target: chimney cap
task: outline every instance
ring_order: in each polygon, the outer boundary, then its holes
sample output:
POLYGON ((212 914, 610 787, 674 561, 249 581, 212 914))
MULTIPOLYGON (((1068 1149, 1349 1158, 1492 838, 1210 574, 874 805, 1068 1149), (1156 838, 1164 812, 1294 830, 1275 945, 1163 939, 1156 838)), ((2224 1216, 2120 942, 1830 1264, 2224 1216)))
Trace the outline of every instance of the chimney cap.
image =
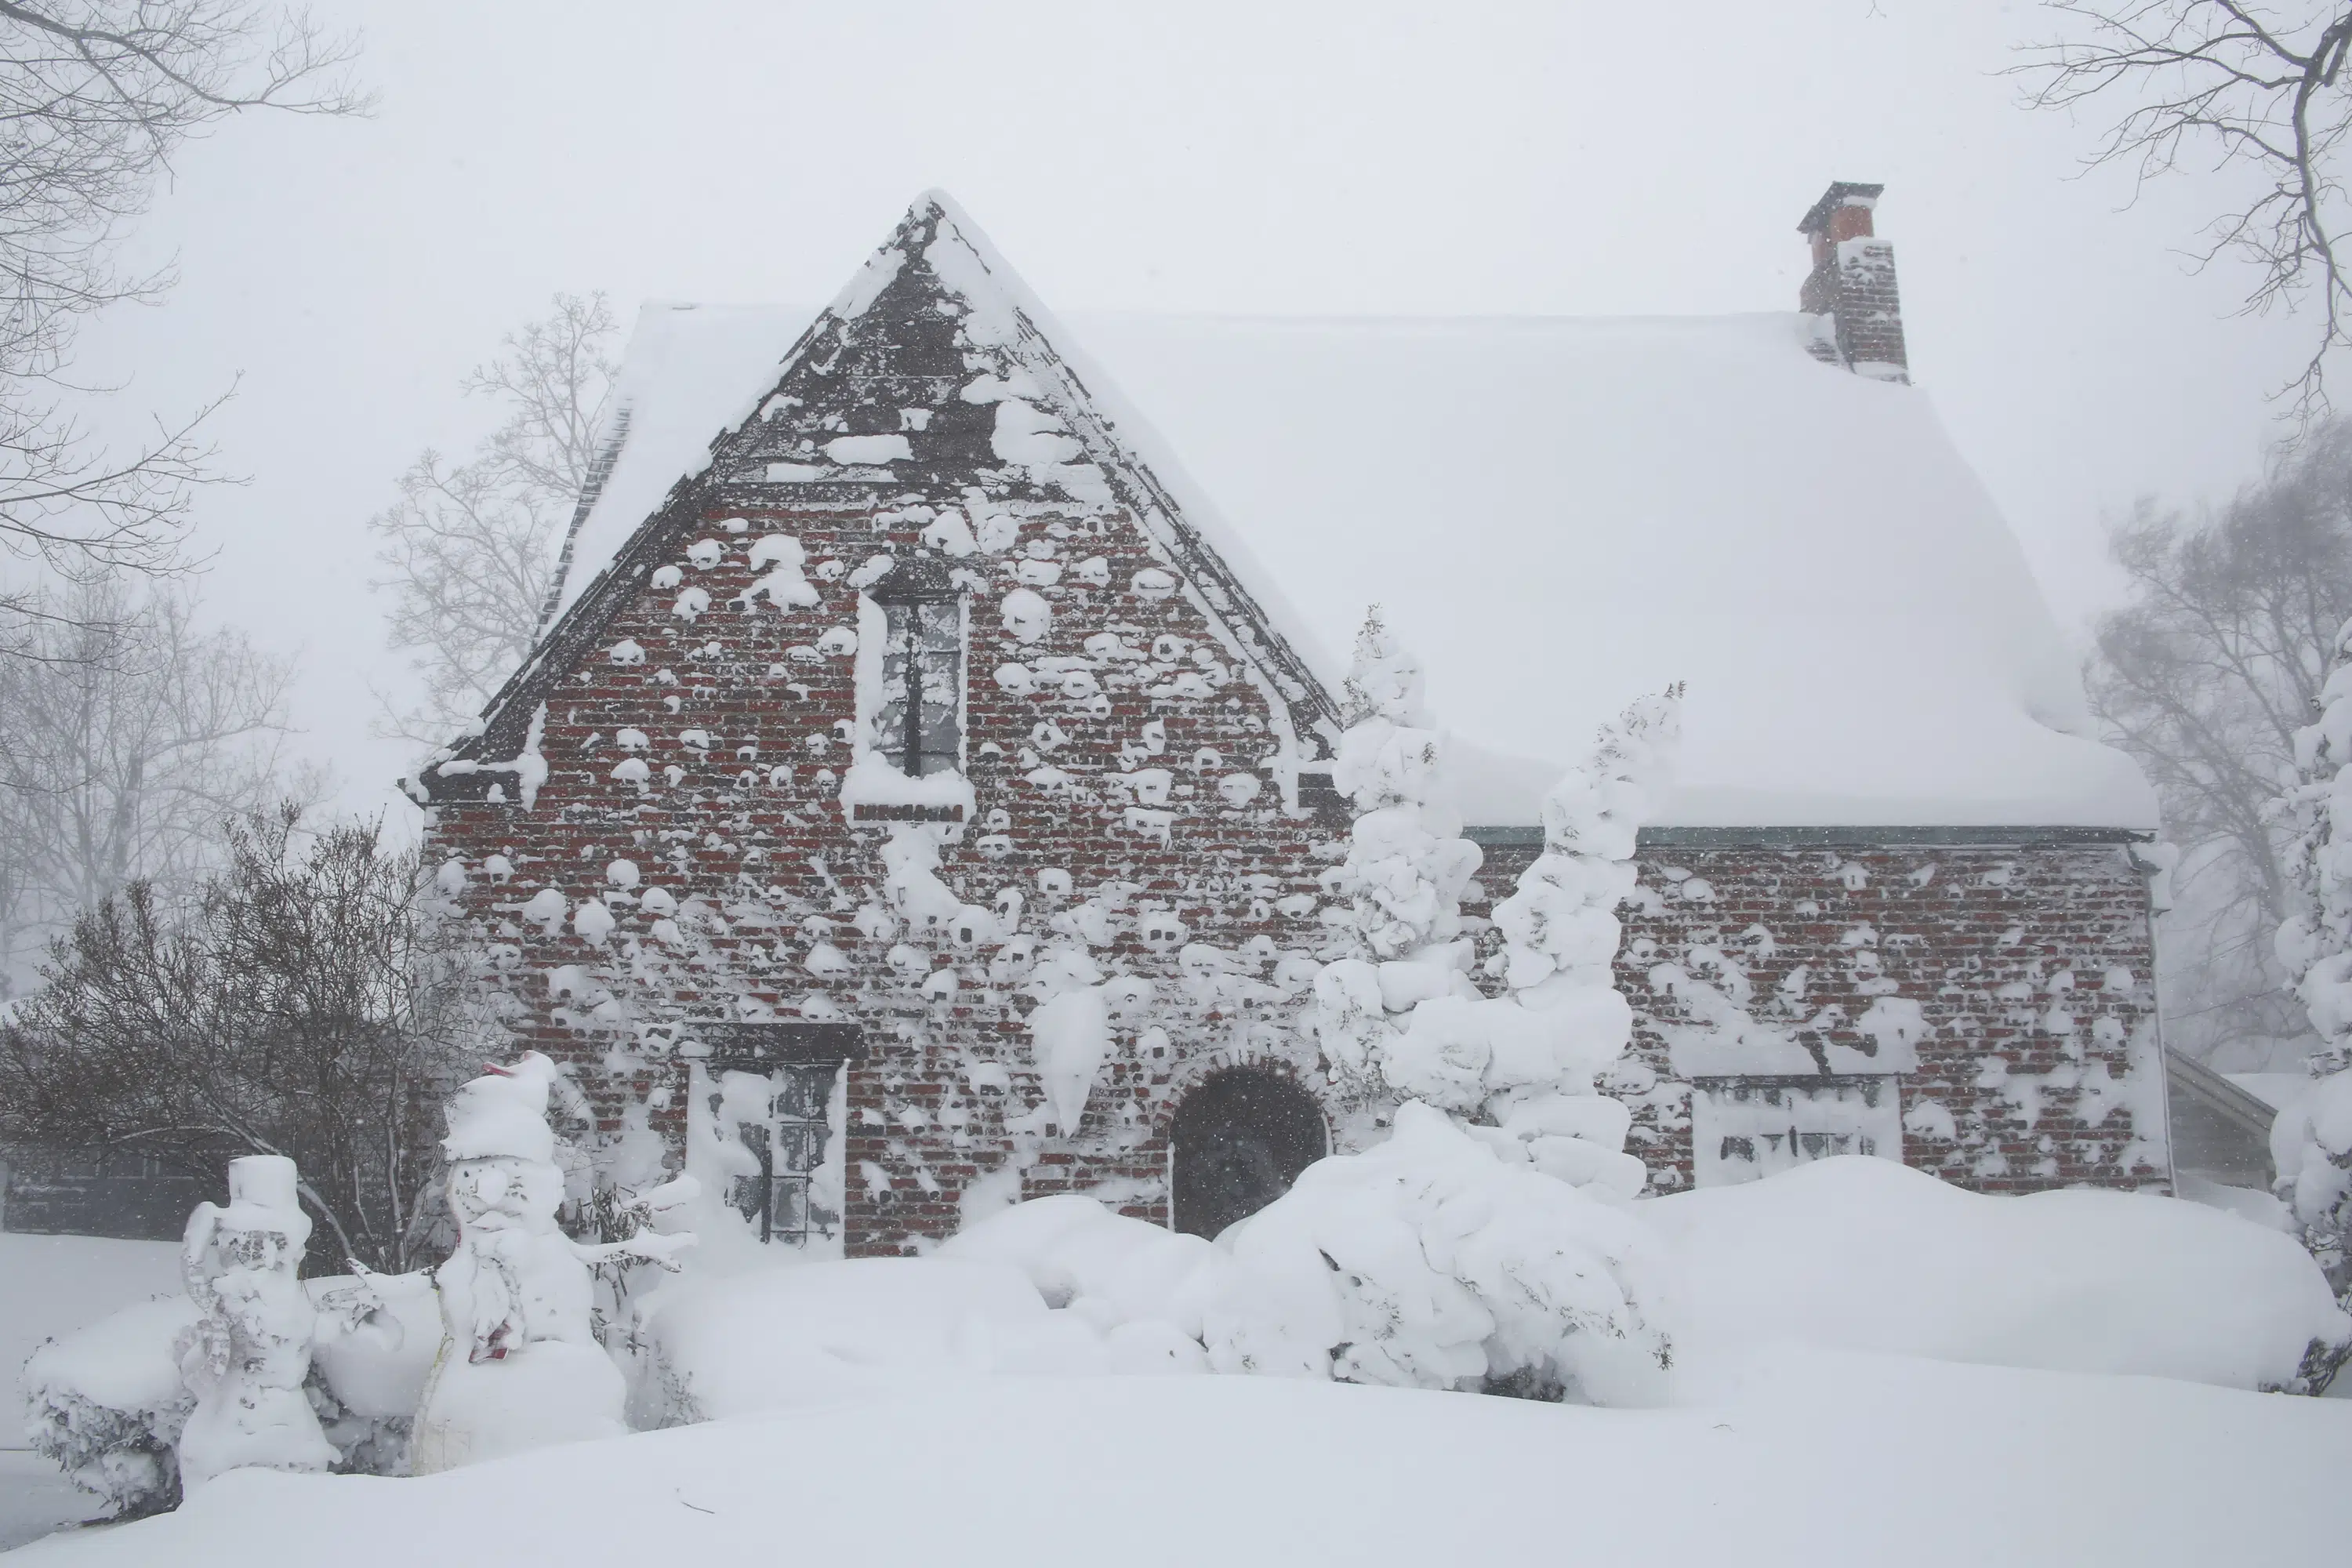
POLYGON ((1885 188, 1883 184, 1832 182, 1820 199, 1813 204, 1797 226, 1800 233, 1810 235, 1820 233, 1826 229, 1831 215, 1835 209, 1849 205, 1873 207, 1885 188))

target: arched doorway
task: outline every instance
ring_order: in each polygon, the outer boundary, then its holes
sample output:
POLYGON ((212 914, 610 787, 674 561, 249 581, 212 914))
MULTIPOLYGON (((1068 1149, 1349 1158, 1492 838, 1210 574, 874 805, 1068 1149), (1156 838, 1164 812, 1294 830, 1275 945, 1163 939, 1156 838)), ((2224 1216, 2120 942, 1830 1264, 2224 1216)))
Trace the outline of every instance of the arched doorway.
POLYGON ((1224 1069, 1208 1077, 1189 1093, 1176 1110, 1171 1131, 1174 1228, 1210 1238, 1284 1194, 1305 1167, 1328 1152, 1328 1135, 1321 1111, 1313 1098, 1289 1078, 1271 1070, 1247 1067, 1224 1069))

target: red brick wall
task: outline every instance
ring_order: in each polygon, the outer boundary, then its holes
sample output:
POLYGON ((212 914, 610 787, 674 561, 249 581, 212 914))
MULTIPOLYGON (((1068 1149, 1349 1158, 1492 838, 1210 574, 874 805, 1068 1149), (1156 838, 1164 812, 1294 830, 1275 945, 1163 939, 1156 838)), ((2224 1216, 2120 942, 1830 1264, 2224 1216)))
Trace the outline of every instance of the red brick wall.
MULTIPOLYGON (((1916 1047, 1920 1069, 1901 1079, 1905 1162, 1977 1191, 2020 1192, 2084 1184, 2167 1190, 2147 891, 2122 846, 1798 849, 1665 847, 1642 850, 1640 892, 1626 908, 1616 983, 1635 1008, 1635 1041, 1620 1090, 1636 1108, 1630 1149, 1652 1167, 1652 1190, 1676 1190, 1693 1180, 1689 1084, 1675 1075, 1665 1032, 1692 1022, 1681 1002, 1652 982, 1659 963, 1686 963, 1694 946, 1723 950, 1746 972, 1759 1020, 1790 1028, 1813 1019, 1820 1040, 1859 1048, 1873 1043, 1851 1025, 1882 992, 1918 1001, 1929 1028, 1916 1047), (1801 1005, 1781 1007, 1778 987, 1801 964, 1810 970, 1801 1005)), ((1479 883, 1500 897, 1536 851, 1490 848, 1479 883)))
POLYGON ((443 804, 430 827, 430 853, 465 865, 464 905, 502 952, 497 981, 523 1042, 572 1065, 609 1133, 650 1096, 654 1124, 676 1141, 687 1080, 656 1026, 749 1007, 788 1016, 814 994, 863 1024, 869 1055, 849 1079, 848 1221, 852 1251, 889 1252, 952 1232, 965 1185, 1012 1160, 1024 1168, 1024 1194, 1101 1186, 1130 1214, 1166 1218, 1166 1126, 1180 1089, 1220 1063, 1267 1058, 1311 1071, 1314 1055, 1283 1026, 1298 999, 1273 984, 1277 956, 1319 946, 1315 877, 1340 853, 1331 827, 1289 814, 1269 766, 1281 740, 1265 697, 1184 594, 1147 600, 1131 591, 1138 570, 1171 570, 1122 512, 1024 507, 1019 546, 956 562, 985 584, 969 592, 968 766, 979 818, 942 855, 941 879, 966 902, 992 906, 1007 889, 1021 893, 1023 931, 1051 942, 1056 921, 1090 898, 1107 908, 1110 935, 1095 962, 1154 981, 1158 1035, 1122 1028, 1075 1138, 1044 1130, 1017 979, 949 943, 927 956, 960 977, 953 1000, 927 1000, 886 959, 905 935, 872 941, 850 921, 880 893, 882 826, 846 826, 833 777, 849 765, 855 657, 815 652, 827 632, 856 626, 856 592, 842 577, 877 552, 911 549, 929 512, 709 509, 676 554, 682 587, 639 592, 576 669, 554 682, 541 749, 550 770, 534 805, 443 804), (607 899, 617 925, 605 944, 525 922, 518 911, 541 887, 559 889, 568 909, 604 893, 607 863, 626 858, 679 901, 683 943, 663 943, 635 899, 607 899), (730 604, 752 581, 747 546, 780 531, 800 540, 821 605, 787 612, 730 604), (1028 545, 1049 546, 1065 573, 1042 592, 1055 610, 1051 635, 1025 646, 1002 628, 997 607, 1028 545), (1087 661, 1103 701, 1005 691, 992 672, 1045 655, 1087 661), (1129 829, 1122 773, 1148 766, 1173 772, 1169 842, 1129 829), (1187 980, 1179 956, 1187 942, 1235 952, 1258 942, 1220 981, 1187 980), (586 965, 614 1000, 551 996, 550 976, 564 965, 586 965), (818 939, 847 956, 848 973, 820 982, 803 964, 818 939), (1233 771, 1264 779, 1257 800, 1237 809, 1214 786, 1233 771), (1090 658, 1086 640, 1109 631, 1144 658, 1090 658), (1181 668, 1203 677, 1205 695, 1150 695, 1181 668), (698 537, 725 545, 720 565, 697 570, 683 547, 698 537), (610 777, 627 756, 644 756, 653 776, 641 787, 610 777), (706 591, 711 606, 689 622, 673 610, 681 591, 706 591), (1183 941, 1145 940, 1155 911, 1182 922, 1183 941), (1070 568, 1099 556, 1109 585, 1093 587, 1070 568), (1049 763, 1072 780, 1048 790, 1024 776, 1049 763), (605 651, 628 640, 645 650, 641 663, 615 663, 605 651), (631 752, 615 742, 624 728, 645 731, 651 746, 631 752), (1068 896, 1040 890, 1046 869, 1068 874, 1068 896), (483 873, 493 853, 514 867, 503 884, 483 873), (1046 747, 1036 737, 1048 723, 1068 738, 1046 747), (729 515, 751 519, 741 534, 718 526, 729 515))

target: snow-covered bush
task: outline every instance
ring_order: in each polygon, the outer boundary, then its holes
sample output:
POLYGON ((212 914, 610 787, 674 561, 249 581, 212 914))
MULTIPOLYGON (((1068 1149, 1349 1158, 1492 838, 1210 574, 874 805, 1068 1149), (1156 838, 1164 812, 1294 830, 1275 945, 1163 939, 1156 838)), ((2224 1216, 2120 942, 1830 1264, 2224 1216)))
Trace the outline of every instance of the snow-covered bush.
POLYGON ((135 1303, 74 1334, 44 1343, 26 1363, 26 1433, 31 1447, 60 1467, 79 1488, 96 1496, 113 1517, 135 1517, 176 1506, 181 1494, 177 1446, 196 1398, 182 1376, 174 1345, 199 1321, 199 1309, 184 1296, 135 1303))
POLYGON ((2352 1325, 2308 1256, 2287 1236, 2200 1205, 2143 1194, 2072 1189, 2021 1194, 1976 1194, 1885 1158, 1845 1154, 1801 1163, 1756 1181, 1668 1194, 1638 1205, 1676 1258, 1678 1363, 1703 1392, 1751 1351, 1774 1343, 2072 1373, 2179 1379, 2239 1389, 2308 1388, 2308 1373, 2352 1344, 2352 1325))
POLYGON ((2272 1145, 2280 1196, 2290 1204, 2310 1247, 2339 1292, 2352 1286, 2352 771, 2344 766, 2352 757, 2352 621, 2336 634, 2334 663, 2322 691, 2320 715, 2294 737, 2298 777, 2276 805, 2290 835, 2284 859, 2296 893, 2296 908, 2276 933, 2277 954, 2292 977, 2322 1047, 2310 1062, 2321 1082, 2273 1124, 2272 1145))
POLYGON ((1664 1289, 1663 1250, 1644 1224, 1621 1206, 1498 1153, 1430 1105, 1401 1106, 1389 1141, 1361 1154, 1331 1157, 1309 1166, 1284 1196, 1227 1233, 1235 1278, 1206 1323, 1206 1348, 1216 1369, 1430 1388, 1500 1388, 1615 1405, 1655 1400, 1672 1354, 1658 1312, 1664 1289))
MULTIPOLYGON (((1206 1371, 1200 1344, 1157 1316, 1108 1325, 1096 1314, 1055 1310, 1013 1259, 982 1256, 1023 1250, 1002 1238, 982 1250, 946 1248, 935 1258, 782 1263, 718 1279, 688 1278, 657 1296, 647 1331, 655 1346, 662 1400, 644 1424, 672 1425, 889 1393, 915 1393, 977 1375, 1101 1375, 1206 1371)), ((1112 1232, 1139 1231, 1146 1247, 1174 1233, 1111 1215, 1089 1199, 1070 1197, 1112 1232)), ((1023 1243, 1039 1242, 1023 1205, 982 1229, 1010 1223, 1023 1243)))
POLYGON ((969 1226, 942 1248, 943 1258, 1019 1267, 1043 1299, 1103 1337, 1106 1356, 1122 1370, 1193 1369, 1442 1389, 1496 1389, 1610 1404, 1644 1404, 1659 1398, 1671 1348, 1659 1314, 1665 1292, 1664 1252, 1644 1224, 1608 1194, 1580 1190, 1510 1157, 1432 1106, 1405 1102, 1388 1141, 1361 1154, 1332 1156, 1308 1166, 1285 1195, 1212 1242, 1114 1215, 1091 1200, 1067 1194, 1023 1203, 969 1226))

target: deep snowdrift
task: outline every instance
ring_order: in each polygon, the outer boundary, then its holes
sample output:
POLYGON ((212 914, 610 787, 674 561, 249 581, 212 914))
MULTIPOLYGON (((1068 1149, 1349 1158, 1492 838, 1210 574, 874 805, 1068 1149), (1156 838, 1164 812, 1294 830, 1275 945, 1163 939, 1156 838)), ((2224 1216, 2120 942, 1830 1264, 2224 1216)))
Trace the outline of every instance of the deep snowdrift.
POLYGON ((1360 1568, 1482 1562, 1791 1564, 2195 1565, 2328 1561, 2342 1475, 2352 1462, 2352 1406, 2144 1379, 2095 1379, 1908 1361, 1786 1352, 1762 1365, 1739 1401, 1705 1410, 1615 1412, 1477 1397, 1241 1377, 955 1380, 933 1390, 552 1449, 414 1481, 241 1472, 215 1482, 177 1514, 39 1542, 18 1559, 26 1568, 147 1568, 155 1563, 236 1563, 240 1568, 439 1568, 757 1562, 1020 1564, 1071 1558, 1143 1565, 1346 1563, 1360 1568))
POLYGON ((2314 1337, 2336 1341, 2350 1331, 2307 1253, 2290 1237, 2198 1204, 2113 1192, 2062 1191, 2017 1197, 1975 1194, 1886 1160, 1851 1156, 1816 1162, 1757 1183, 1660 1197, 1638 1205, 1681 1262, 1684 1342, 1709 1357, 1735 1357, 1743 1347, 1773 1340, 2026 1368, 2161 1375, 2244 1389, 2284 1384, 2314 1337))
MULTIPOLYGON (((1706 1405, 1740 1385, 1763 1350, 1776 1343, 2074 1373, 2155 1375, 2251 1391, 2285 1384, 2315 1339, 2340 1343, 2352 1331, 2308 1256, 2292 1238, 2214 1209, 2165 1198, 2086 1191, 2000 1198, 1970 1194, 1887 1161, 1844 1156, 1737 1187, 1643 1201, 1629 1211, 1664 1242, 1642 1273, 1662 1294, 1675 1368, 1659 1387, 1593 1389, 1598 1403, 1706 1405)), ((1228 1247, 1117 1215, 1083 1197, 1063 1195, 1021 1204, 964 1232, 935 1258, 803 1264, 666 1285, 652 1313, 651 1336, 670 1375, 638 1416, 729 1416, 920 1388, 954 1376, 1233 1371, 1238 1348, 1318 1345, 1366 1337, 1336 1317, 1333 1275, 1313 1248, 1253 1247, 1251 1237, 1297 1195, 1230 1234, 1228 1247)), ((1314 1231, 1332 1266, 1419 1244, 1374 1214, 1310 1205, 1278 1233, 1314 1231)), ((1452 1279, 1426 1259, 1384 1334, 1426 1358, 1443 1352, 1449 1318, 1434 1310, 1452 1279)), ((1311 1376, 1310 1357, 1255 1356, 1255 1371, 1311 1376)), ((1350 1362, 1349 1381, 1383 1381, 1350 1362)))

